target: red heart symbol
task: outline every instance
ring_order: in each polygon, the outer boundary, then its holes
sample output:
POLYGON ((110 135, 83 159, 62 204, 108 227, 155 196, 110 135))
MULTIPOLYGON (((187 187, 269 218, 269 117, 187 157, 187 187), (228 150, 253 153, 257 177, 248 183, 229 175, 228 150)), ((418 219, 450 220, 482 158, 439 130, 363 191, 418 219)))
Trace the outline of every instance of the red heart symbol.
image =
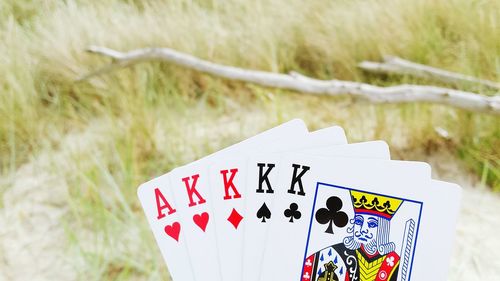
POLYGON ((196 214, 193 216, 193 220, 196 225, 205 232, 205 230, 209 220, 209 214, 205 212, 204 212, 200 214, 196 214))
POLYGON ((179 237, 181 225, 177 222, 175 222, 171 225, 166 225, 164 229, 165 233, 177 241, 179 237))

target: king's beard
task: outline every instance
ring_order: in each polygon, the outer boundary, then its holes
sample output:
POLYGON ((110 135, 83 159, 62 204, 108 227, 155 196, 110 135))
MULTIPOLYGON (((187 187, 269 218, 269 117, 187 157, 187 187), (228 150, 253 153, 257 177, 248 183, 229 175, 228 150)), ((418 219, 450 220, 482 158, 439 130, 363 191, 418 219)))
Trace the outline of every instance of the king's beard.
POLYGON ((376 239, 374 239, 369 242, 370 243, 363 244, 365 252, 370 255, 374 255, 377 251, 377 243, 376 239))
POLYGON ((376 254, 378 250, 377 242, 375 238, 368 243, 361 243, 354 238, 354 236, 347 236, 349 237, 345 237, 343 241, 345 246, 349 249, 354 250, 360 249, 362 244, 364 250, 367 254, 372 255, 376 254))

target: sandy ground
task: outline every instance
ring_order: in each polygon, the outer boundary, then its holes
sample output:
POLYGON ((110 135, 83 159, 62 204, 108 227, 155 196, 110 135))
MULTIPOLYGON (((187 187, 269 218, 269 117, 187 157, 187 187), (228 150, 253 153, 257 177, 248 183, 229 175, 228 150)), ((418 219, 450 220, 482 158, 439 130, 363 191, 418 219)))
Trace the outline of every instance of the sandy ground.
POLYGON ((73 280, 77 278, 74 268, 74 262, 65 247, 68 243, 63 218, 68 212, 68 188, 64 175, 64 171, 54 171, 54 162, 67 163, 73 154, 90 151, 90 144, 94 145, 100 141, 99 136, 105 135, 98 131, 99 126, 91 126, 90 129, 81 134, 70 134, 61 143, 62 150, 46 151, 17 170, 14 175, 0 182, 1 186, 7 186, 3 199, 3 209, 0 209, 0 280, 73 280))
MULTIPOLYGON (((71 153, 89 151, 88 144, 98 142, 99 131, 89 131, 81 135, 69 135, 63 142, 64 150, 44 153, 23 166, 12 177, 2 179, 0 183, 7 188, 3 198, 4 207, 0 211, 0 280, 75 280, 77 277, 72 267, 71 257, 65 249, 66 239, 62 218, 68 211, 66 199, 68 187, 63 176, 49 167, 52 161, 63 161, 71 153)), ((492 193, 487 189, 478 185, 476 178, 466 171, 453 156, 446 152, 439 152, 429 156, 419 155, 418 159, 424 159, 430 162, 434 171, 434 178, 448 180, 458 183, 464 187, 464 192, 461 213, 457 228, 457 233, 449 280, 492 280, 500 275, 500 259, 496 252, 500 247, 498 235, 500 231, 500 196, 492 193)))

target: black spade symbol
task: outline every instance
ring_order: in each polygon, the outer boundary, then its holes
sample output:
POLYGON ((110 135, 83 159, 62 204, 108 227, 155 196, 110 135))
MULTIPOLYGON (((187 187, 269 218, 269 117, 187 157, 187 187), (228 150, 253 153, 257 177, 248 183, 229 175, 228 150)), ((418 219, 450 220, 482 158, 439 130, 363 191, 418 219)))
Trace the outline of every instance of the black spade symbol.
POLYGON ((262 206, 261 206, 257 212, 257 218, 262 219, 261 222, 266 223, 266 219, 270 219, 271 217, 271 212, 265 203, 265 201, 262 206))

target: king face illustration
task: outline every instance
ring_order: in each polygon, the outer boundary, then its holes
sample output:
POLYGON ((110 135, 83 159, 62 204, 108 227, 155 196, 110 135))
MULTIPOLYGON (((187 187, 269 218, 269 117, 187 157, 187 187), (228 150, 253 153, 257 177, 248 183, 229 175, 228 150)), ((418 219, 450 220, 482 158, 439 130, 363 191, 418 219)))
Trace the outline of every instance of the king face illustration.
POLYGON ((389 241, 390 228, 391 220, 403 202, 403 200, 365 192, 350 190, 354 217, 349 220, 350 224, 347 229, 348 234, 341 243, 334 244, 319 251, 305 259, 303 281, 397 281, 400 257, 395 251, 396 247, 395 243, 389 241))

